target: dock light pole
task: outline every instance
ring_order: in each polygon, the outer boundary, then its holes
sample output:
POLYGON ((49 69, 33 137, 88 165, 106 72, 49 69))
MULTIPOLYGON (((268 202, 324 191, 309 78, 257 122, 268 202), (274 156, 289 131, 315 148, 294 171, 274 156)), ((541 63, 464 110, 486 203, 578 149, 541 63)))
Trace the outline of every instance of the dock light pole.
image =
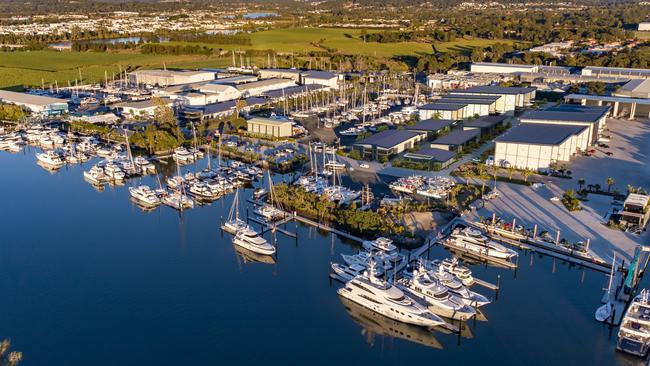
POLYGON ((586 246, 585 250, 588 252, 589 251, 590 243, 590 238, 587 238, 586 242, 586 246))
POLYGON ((560 230, 557 230, 556 237, 555 245, 559 245, 560 237, 560 230))
POLYGON ((516 218, 513 218, 512 226, 511 231, 512 232, 514 233, 515 229, 516 222, 516 218))
POLYGON ((538 226, 537 225, 537 224, 534 225, 533 234, 533 239, 536 239, 538 226))

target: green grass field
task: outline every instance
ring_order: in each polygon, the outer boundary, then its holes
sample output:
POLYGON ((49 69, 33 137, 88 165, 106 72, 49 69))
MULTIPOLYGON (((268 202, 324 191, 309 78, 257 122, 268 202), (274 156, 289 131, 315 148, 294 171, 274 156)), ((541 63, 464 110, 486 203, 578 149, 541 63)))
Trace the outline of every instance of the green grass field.
POLYGON ((8 52, 0 54, 0 88, 9 88, 18 89, 22 86, 41 86, 42 79, 46 84, 57 80, 59 86, 67 86, 69 80, 72 84, 75 79, 79 79, 79 69, 84 82, 96 82, 102 80, 106 72, 110 78, 113 73, 118 73, 120 69, 131 69, 147 67, 154 68, 160 68, 164 65, 171 68, 223 67, 230 64, 231 60, 229 57, 185 55, 181 56, 161 55, 147 55, 136 53, 110 53, 88 52, 83 53, 50 51, 31 51, 27 52, 8 52))
MULTIPOLYGON (((218 56, 180 55, 151 55, 134 52, 107 53, 89 52, 24 51, 26 52, 5 52, 0 54, 0 88, 8 88, 19 89, 23 86, 41 86, 42 79, 47 84, 57 81, 60 86, 66 86, 78 79, 80 69, 84 83, 102 81, 106 72, 109 77, 121 69, 160 68, 164 65, 170 68, 228 67, 232 62, 230 55, 218 56)), ((248 46, 209 44, 198 44, 217 49, 229 50, 233 49, 274 50, 281 53, 315 51, 324 51, 323 46, 341 53, 387 58, 399 56, 412 56, 431 53, 433 49, 432 44, 421 42, 382 43, 364 42, 360 38, 362 30, 358 29, 326 28, 285 28, 258 32, 250 34, 252 45, 248 46)), ((434 45, 439 52, 469 52, 474 47, 486 47, 497 42, 514 43, 508 40, 460 39, 453 42, 439 42, 434 45)), ((266 64, 266 57, 262 59, 251 60, 252 64, 261 65, 266 64)), ((369 34, 376 31, 368 30, 369 34)))

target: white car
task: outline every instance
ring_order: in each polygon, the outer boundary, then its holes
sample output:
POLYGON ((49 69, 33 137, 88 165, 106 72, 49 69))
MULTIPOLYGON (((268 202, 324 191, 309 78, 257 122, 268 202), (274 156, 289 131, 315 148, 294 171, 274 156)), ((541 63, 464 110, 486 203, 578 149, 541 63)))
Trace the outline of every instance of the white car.
POLYGON ((361 168, 367 169, 370 168, 369 164, 365 163, 363 163, 358 166, 361 168))
POLYGON ((555 197, 550 198, 550 201, 557 202, 561 200, 556 196, 553 196, 555 197))

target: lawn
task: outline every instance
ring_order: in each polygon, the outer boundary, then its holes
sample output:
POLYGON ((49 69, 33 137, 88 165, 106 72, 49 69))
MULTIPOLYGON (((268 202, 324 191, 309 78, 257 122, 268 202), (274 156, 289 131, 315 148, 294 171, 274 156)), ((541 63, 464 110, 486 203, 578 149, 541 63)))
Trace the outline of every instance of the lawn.
MULTIPOLYGON (((208 44, 201 43, 200 45, 218 49, 223 49, 227 50, 234 49, 244 50, 248 49, 261 50, 273 50, 281 53, 319 51, 324 51, 317 45, 321 44, 327 48, 333 48, 344 54, 357 54, 380 57, 388 57, 408 55, 414 55, 422 53, 431 53, 432 49, 430 43, 410 42, 388 43, 364 42, 360 39, 361 29, 330 28, 285 28, 258 32, 250 34, 252 46, 208 44)), ((180 44, 177 42, 172 42, 168 44, 180 44)))
POLYGON ((48 83, 57 81, 59 86, 67 86, 68 82, 73 83, 75 79, 79 79, 80 70, 84 82, 96 82, 102 80, 106 72, 110 77, 121 69, 132 69, 145 67, 158 68, 162 66, 184 68, 219 67, 229 65, 231 61, 229 57, 186 55, 181 56, 163 55, 148 55, 136 53, 63 52, 53 51, 33 51, 29 52, 10 52, 0 53, 0 88, 11 88, 18 89, 22 86, 40 86, 42 81, 48 83))
POLYGON ((494 40, 488 39, 475 38, 473 39, 466 39, 462 38, 454 41, 446 42, 436 42, 434 45, 438 52, 456 52, 469 53, 474 48, 483 48, 499 43, 509 44, 511 45, 518 42, 513 40, 501 39, 494 40))

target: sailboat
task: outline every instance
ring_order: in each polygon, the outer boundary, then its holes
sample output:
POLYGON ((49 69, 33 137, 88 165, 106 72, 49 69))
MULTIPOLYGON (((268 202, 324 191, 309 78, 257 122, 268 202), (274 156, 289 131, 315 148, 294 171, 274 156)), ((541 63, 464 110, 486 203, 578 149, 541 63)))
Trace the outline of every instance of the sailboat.
POLYGON ((244 220, 240 219, 239 214, 239 192, 237 189, 236 191, 227 221, 225 221, 220 227, 225 231, 234 234, 242 230, 250 229, 244 220))
POLYGON ((268 221, 272 221, 277 219, 283 216, 283 211, 279 209, 274 206, 274 199, 273 182, 269 172, 267 170, 267 174, 269 182, 269 192, 267 198, 267 203, 257 208, 254 212, 258 215, 261 216, 268 221))
POLYGON ((612 303, 615 298, 615 295, 612 290, 613 279, 614 277, 614 272, 616 265, 616 253, 614 256, 609 278, 609 280, 606 295, 606 299, 605 303, 596 310, 595 315, 595 319, 600 322, 605 322, 611 315, 613 309, 613 305, 612 303))

